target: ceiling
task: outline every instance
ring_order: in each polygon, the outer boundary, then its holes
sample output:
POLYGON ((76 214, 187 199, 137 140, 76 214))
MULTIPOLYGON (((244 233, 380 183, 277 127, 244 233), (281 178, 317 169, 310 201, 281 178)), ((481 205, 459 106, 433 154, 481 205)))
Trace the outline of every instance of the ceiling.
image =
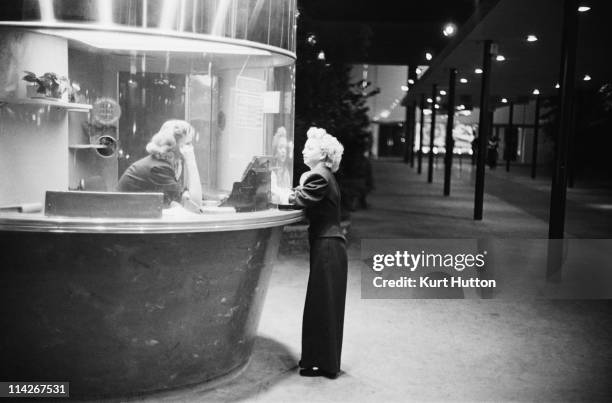
MULTIPOLYGON (((469 81, 464 84, 457 82, 457 100, 471 100, 472 105, 479 106, 481 76, 474 72, 475 68, 481 67, 483 55, 483 41, 491 38, 498 46, 499 52, 507 59, 503 62, 492 61, 491 78, 491 93, 494 103, 499 103, 502 98, 523 103, 537 87, 543 96, 556 95, 558 91, 555 86, 559 79, 563 11, 561 0, 500 0, 490 10, 465 23, 463 32, 433 60, 430 68, 408 93, 407 100, 419 100, 421 92, 431 97, 432 84, 438 84, 438 89, 447 89, 450 68, 458 68, 458 78, 465 78, 469 81), (525 40, 528 34, 535 34, 539 40, 530 43, 525 40)), ((612 3, 608 0, 591 0, 582 2, 592 7, 590 11, 578 14, 578 38, 576 74, 579 80, 577 85, 598 87, 612 79, 612 43, 605 34, 612 11, 612 3), (593 79, 588 82, 581 80, 587 74, 593 79)))
MULTIPOLYGON (((498 46, 499 52, 507 58, 504 62, 492 62, 491 83, 491 94, 496 101, 506 98, 510 101, 524 102, 536 87, 544 96, 557 94, 555 85, 559 80, 563 0, 448 0, 404 1, 380 0, 376 1, 356 0, 298 0, 300 15, 298 29, 303 34, 316 34, 317 44, 325 53, 328 62, 408 65, 412 67, 429 64, 430 68, 406 96, 409 101, 418 100, 422 93, 430 96, 434 82, 440 90, 448 88, 449 68, 458 68, 458 78, 467 78, 467 84, 457 83, 458 103, 479 104, 481 76, 473 71, 482 64, 483 41, 491 38, 498 46), (440 31, 446 22, 454 22, 459 28, 457 36, 451 39, 444 37, 440 31), (538 41, 530 43, 525 41, 527 34, 536 34, 538 41), (427 62, 424 55, 427 50, 434 54, 433 61, 427 62)), ((584 86, 598 86, 612 79, 612 41, 605 35, 612 11, 612 0, 579 0, 579 4, 593 7, 589 12, 579 14, 579 28, 577 74, 581 79, 587 73, 593 78, 590 82, 579 82, 584 86)))
POLYGON ((324 50, 327 60, 334 62, 409 65, 426 64, 425 52, 438 53, 449 43, 449 39, 443 36, 442 28, 445 23, 452 22, 461 27, 473 13, 480 0, 429 0, 425 1, 405 0, 298 0, 300 15, 298 28, 317 35, 318 45, 324 50))

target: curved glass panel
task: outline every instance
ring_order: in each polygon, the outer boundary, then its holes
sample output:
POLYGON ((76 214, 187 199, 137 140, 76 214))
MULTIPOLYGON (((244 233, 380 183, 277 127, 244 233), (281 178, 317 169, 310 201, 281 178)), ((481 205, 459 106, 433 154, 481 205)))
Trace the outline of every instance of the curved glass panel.
MULTIPOLYGON (((114 218, 173 218, 201 220, 203 214, 261 211, 282 203, 292 184, 293 162, 294 58, 289 54, 271 47, 251 46, 249 42, 139 29, 63 25, 59 26, 0 22, 0 168, 8 174, 0 186, 0 215, 31 212, 51 216, 114 218), (168 143, 168 129, 174 142, 168 143)), ((67 21, 71 18, 83 22, 95 13, 96 1, 74 2, 52 1, 54 17, 67 21), (82 4, 70 9, 68 3, 82 4)), ((238 20, 242 12, 246 21, 256 8, 293 12, 294 2, 284 2, 230 1, 232 18, 238 20)), ((123 6, 146 7, 149 27, 165 1, 113 1, 113 21, 132 21, 123 6)), ((13 7, 23 18, 40 19, 43 2, 20 1, 21 7, 13 7)), ((195 7, 220 7, 221 2, 171 1, 195 7)))

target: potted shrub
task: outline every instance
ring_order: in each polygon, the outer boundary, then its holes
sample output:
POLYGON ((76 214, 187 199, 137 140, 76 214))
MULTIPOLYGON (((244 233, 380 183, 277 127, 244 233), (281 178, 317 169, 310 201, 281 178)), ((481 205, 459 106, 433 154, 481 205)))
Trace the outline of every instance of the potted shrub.
POLYGON ((25 71, 26 75, 22 79, 27 82, 32 84, 32 86, 36 86, 36 95, 46 97, 59 99, 62 96, 60 84, 60 80, 57 75, 57 74, 50 72, 45 73, 41 76, 37 77, 35 73, 29 71, 25 71))

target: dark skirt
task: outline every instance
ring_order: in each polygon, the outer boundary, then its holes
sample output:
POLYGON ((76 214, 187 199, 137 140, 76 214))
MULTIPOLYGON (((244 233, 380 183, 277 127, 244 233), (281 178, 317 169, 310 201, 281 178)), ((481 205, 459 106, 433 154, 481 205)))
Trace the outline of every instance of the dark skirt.
POLYGON ((305 368, 316 367, 331 373, 336 373, 340 371, 344 316, 347 281, 347 258, 345 241, 341 238, 332 237, 310 239, 310 270, 304 311, 302 335, 302 353, 301 366, 305 368))

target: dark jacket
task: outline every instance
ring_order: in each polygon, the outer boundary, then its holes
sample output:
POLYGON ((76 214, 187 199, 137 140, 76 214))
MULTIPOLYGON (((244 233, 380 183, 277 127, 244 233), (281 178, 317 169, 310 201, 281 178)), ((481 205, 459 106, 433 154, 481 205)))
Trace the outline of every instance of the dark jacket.
POLYGON ((340 225, 341 215, 340 190, 332 172, 326 167, 319 165, 312 170, 303 174, 300 180, 300 186, 297 187, 289 200, 300 206, 305 207, 306 216, 310 223, 309 230, 309 238, 334 237, 345 239, 340 225))
POLYGON ((121 192, 160 192, 164 193, 164 201, 165 205, 169 205, 173 201, 180 202, 183 191, 185 190, 179 180, 176 179, 174 169, 170 161, 154 158, 150 155, 137 161, 127 168, 119 180, 117 190, 121 192))

